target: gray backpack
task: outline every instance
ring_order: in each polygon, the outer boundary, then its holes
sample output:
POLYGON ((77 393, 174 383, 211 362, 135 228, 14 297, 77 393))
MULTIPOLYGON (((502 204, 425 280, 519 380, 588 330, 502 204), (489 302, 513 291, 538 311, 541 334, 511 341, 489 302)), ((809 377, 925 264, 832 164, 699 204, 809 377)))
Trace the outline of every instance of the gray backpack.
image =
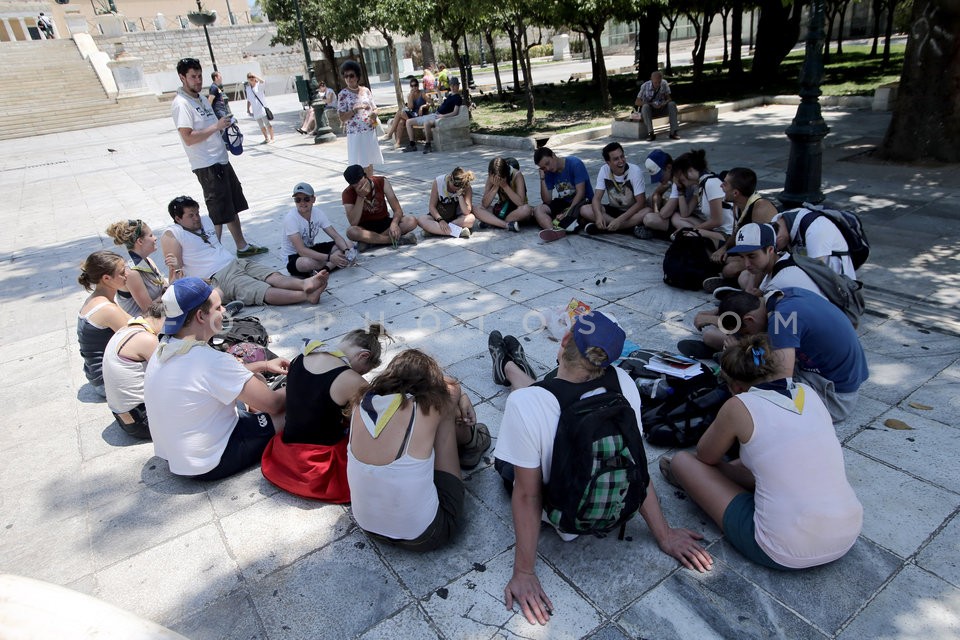
POLYGON ((858 327, 859 321, 865 310, 865 302, 861 291, 863 283, 837 273, 820 260, 798 255, 792 255, 788 259, 779 261, 775 264, 771 278, 788 266, 796 266, 809 276, 828 300, 840 309, 848 317, 854 328, 858 327))

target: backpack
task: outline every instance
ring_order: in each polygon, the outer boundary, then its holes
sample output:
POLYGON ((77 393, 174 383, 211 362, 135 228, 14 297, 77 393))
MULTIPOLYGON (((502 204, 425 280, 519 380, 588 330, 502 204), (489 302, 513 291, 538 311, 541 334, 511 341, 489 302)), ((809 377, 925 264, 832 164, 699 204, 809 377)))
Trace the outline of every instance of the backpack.
POLYGON ((267 347, 269 340, 268 332, 259 319, 254 316, 241 317, 232 317, 224 319, 223 331, 211 339, 211 346, 222 351, 227 351, 231 347, 239 343, 253 343, 262 347, 267 347))
POLYGON ((551 523, 565 533, 604 535, 619 525, 622 540, 627 522, 638 511, 645 498, 649 479, 643 442, 633 408, 620 392, 619 379, 615 367, 608 367, 604 375, 589 384, 594 388, 605 387, 606 391, 586 398, 579 397, 591 388, 557 379, 540 381, 535 384, 551 392, 558 400, 561 410, 554 442, 550 480, 544 487, 544 508, 551 523))
POLYGON ((726 386, 717 382, 715 378, 704 386, 692 392, 678 404, 667 402, 644 411, 642 417, 645 438, 651 445, 670 448, 686 448, 696 444, 711 424, 722 406, 732 396, 726 386))
POLYGON ((836 256, 849 255, 855 269, 859 269, 867 260, 870 252, 870 246, 864 232, 862 223, 858 215, 849 211, 829 209, 819 205, 804 203, 803 207, 812 212, 804 216, 799 225, 798 236, 802 243, 806 244, 805 236, 808 228, 815 220, 821 217, 826 217, 837 227, 848 246, 848 252, 832 252, 836 256))
POLYGON ((684 289, 697 291, 701 290, 705 279, 719 275, 719 266, 711 260, 711 255, 715 249, 713 241, 702 236, 697 229, 681 229, 676 234, 673 241, 665 253, 663 263, 663 281, 670 286, 684 289))
POLYGON ((859 321, 865 310, 865 301, 861 290, 863 286, 862 282, 853 280, 845 275, 837 273, 820 260, 792 254, 788 259, 779 261, 774 265, 771 278, 788 266, 797 266, 814 282, 827 299, 841 310, 851 322, 854 328, 858 327, 859 321))

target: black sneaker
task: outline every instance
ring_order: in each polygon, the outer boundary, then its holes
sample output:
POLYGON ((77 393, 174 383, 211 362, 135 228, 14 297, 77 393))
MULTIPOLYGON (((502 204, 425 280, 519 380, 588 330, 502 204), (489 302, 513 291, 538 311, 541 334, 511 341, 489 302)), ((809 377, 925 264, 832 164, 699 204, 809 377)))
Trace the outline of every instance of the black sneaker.
POLYGON ((408 146, 403 149, 403 153, 410 152, 416 152, 417 148, 416 143, 411 142, 408 146))
POLYGON ((633 230, 633 235, 637 238, 643 240, 649 240, 653 238, 653 232, 641 224, 634 227, 633 230))
POLYGON ((509 221, 506 228, 509 231, 519 233, 520 230, 518 221, 509 221))
POLYGON ((488 343, 488 349, 491 355, 492 361, 494 382, 499 385, 506 386, 510 386, 505 374, 504 368, 508 358, 504 343, 504 340, 500 332, 495 330, 489 334, 488 343))
POLYGON ((424 144, 423 154, 427 154, 432 152, 432 143, 428 142, 424 144))
POLYGON ((647 137, 648 141, 655 141, 656 139, 656 135, 654 132, 650 132, 647 137))
POLYGON ((503 338, 503 345, 506 350, 507 357, 525 373, 536 381, 536 372, 525 357, 523 349, 516 337, 509 335, 503 338))
POLYGON ((602 233, 602 231, 596 224, 591 222, 592 223, 587 223, 584 227, 584 232, 588 235, 598 235, 602 233))

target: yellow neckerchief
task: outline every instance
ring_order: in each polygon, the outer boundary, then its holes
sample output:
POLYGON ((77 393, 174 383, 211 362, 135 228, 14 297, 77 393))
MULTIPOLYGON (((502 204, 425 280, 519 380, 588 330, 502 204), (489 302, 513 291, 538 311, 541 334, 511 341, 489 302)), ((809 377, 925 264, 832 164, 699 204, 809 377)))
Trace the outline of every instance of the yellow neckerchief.
POLYGON ((154 284, 162 286, 164 282, 163 276, 155 269, 153 267, 146 258, 141 258, 140 262, 135 264, 130 268, 149 277, 149 280, 154 284))
POLYGON ((332 349, 326 348, 326 343, 319 339, 315 339, 306 343, 303 348, 303 356, 307 356, 316 353, 327 353, 340 359, 346 365, 352 368, 348 355, 339 349, 332 349))
POLYGON ((746 217, 750 213, 755 202, 763 198, 760 194, 755 192, 747 200, 743 208, 737 221, 737 227, 742 226, 746 217))
POLYGON ((787 380, 786 390, 786 394, 776 390, 752 387, 747 393, 759 396, 786 410, 802 416, 805 406, 805 389, 791 380, 787 380))
POLYGON ((365 394, 359 406, 359 413, 363 423, 372 437, 377 438, 389 421, 401 407, 405 399, 404 394, 397 393, 383 396, 370 392, 365 394))
POLYGON ((156 354, 160 362, 165 362, 175 356, 185 354, 195 347, 202 346, 210 347, 207 342, 197 340, 193 338, 181 339, 176 339, 181 343, 178 345, 171 344, 172 337, 168 337, 160 342, 157 348, 156 354))
POLYGON ((127 324, 127 326, 140 326, 147 330, 150 334, 157 335, 157 331, 152 327, 147 319, 142 316, 138 316, 138 317, 130 319, 127 324))

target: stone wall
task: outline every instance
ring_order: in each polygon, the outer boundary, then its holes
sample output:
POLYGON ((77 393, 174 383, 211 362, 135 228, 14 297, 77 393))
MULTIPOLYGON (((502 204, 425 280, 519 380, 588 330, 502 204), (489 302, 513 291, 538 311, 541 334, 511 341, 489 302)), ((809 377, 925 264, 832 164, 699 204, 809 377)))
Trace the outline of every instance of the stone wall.
MULTIPOLYGON (((219 67, 235 66, 255 62, 259 64, 259 72, 265 75, 278 76, 303 73, 303 51, 298 47, 269 47, 265 46, 276 32, 275 24, 263 24, 228 27, 208 27, 211 45, 219 67)), ((206 74, 212 67, 203 29, 198 27, 160 31, 128 33, 119 38, 102 36, 93 36, 99 47, 114 58, 115 42, 121 42, 127 54, 143 59, 144 72, 148 74, 170 72, 175 69, 177 61, 184 57, 195 57, 200 60, 206 74)))

